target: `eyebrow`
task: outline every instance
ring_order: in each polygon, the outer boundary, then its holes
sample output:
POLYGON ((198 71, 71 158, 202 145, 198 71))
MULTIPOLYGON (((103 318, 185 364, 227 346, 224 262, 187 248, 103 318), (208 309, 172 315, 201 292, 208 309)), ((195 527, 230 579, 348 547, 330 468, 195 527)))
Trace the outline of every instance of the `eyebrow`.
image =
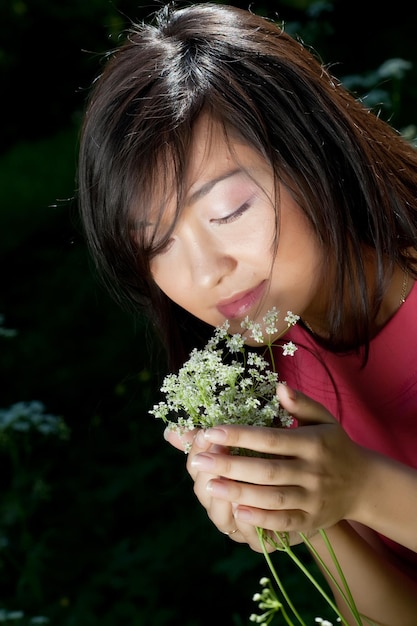
MULTIPOLYGON (((202 186, 190 195, 186 200, 188 204, 193 204, 203 197, 207 195, 217 184, 227 179, 237 175, 243 172, 243 168, 236 168, 224 173, 202 185, 202 186)), ((136 230, 143 227, 154 226, 153 222, 142 220, 133 220, 131 226, 132 228, 136 230)))
POLYGON ((243 171, 240 167, 235 169, 227 172, 211 180, 204 184, 187 198, 187 204, 193 204, 208 194, 212 190, 214 186, 226 179, 230 178, 238 174, 239 174, 243 171))

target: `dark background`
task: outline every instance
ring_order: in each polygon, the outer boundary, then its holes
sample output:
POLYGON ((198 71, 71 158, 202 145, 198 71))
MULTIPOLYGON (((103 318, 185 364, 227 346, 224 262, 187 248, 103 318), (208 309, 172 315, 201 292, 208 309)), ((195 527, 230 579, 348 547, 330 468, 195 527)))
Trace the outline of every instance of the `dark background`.
MULTIPOLYGON (((120 44, 119 34, 133 21, 144 19, 161 5, 157 2, 106 1, 2 0, 0 7, 0 77, 1 81, 0 206, 0 312, 4 317, 0 345, 0 621, 21 625, 47 622, 56 626, 176 625, 180 626, 248 625, 250 613, 258 609, 252 600, 260 577, 269 573, 262 557, 217 533, 196 501, 185 468, 185 457, 162 441, 163 426, 146 413, 156 397, 165 365, 144 319, 120 310, 105 292, 91 268, 78 221, 75 201, 78 134, 88 87, 101 68, 102 53, 120 44), (56 429, 50 434, 41 433, 35 407, 17 408, 15 404, 36 401, 43 403, 39 414, 54 416, 56 429), (57 430, 59 417, 68 430, 57 430), (26 411, 26 421, 15 418, 26 411)), ((417 8, 398 0, 387 12, 378 2, 277 0, 250 4, 252 11, 285 21, 287 30, 302 37, 358 95, 368 94, 368 104, 381 103, 381 115, 410 137, 415 135, 417 92, 417 8), (380 67, 389 59, 402 59, 410 64, 405 71, 396 63, 387 77, 380 67)), ((316 615, 333 619, 298 573, 291 568, 285 555, 275 555, 275 564, 309 625, 316 615)), ((231 2, 246 9, 249 3, 231 2)))

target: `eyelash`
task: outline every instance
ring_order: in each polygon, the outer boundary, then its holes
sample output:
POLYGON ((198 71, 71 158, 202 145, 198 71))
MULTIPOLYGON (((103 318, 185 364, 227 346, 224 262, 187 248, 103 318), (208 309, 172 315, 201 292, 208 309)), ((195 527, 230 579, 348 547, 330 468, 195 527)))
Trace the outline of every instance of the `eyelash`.
MULTIPOLYGON (((211 220, 211 221, 221 225, 228 224, 233 222, 238 219, 250 208, 251 202, 247 201, 242 205, 235 211, 229 215, 222 218, 215 219, 211 220)), ((168 252, 173 242, 173 239, 169 239, 166 243, 164 247, 158 251, 158 255, 168 252)))
POLYGON ((235 211, 229 215, 223 218, 215 219, 217 220, 211 220, 219 224, 228 224, 240 218, 242 214, 246 212, 246 211, 250 206, 250 202, 245 202, 244 204, 235 211))

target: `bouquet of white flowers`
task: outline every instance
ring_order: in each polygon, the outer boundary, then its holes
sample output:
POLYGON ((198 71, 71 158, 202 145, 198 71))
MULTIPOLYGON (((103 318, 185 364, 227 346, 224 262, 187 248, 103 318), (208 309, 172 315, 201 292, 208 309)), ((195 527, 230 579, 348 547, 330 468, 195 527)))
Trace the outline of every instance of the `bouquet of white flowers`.
MULTIPOLYGON (((258 353, 246 350, 243 333, 229 334, 229 324, 227 320, 222 326, 216 328, 212 337, 202 350, 193 349, 189 358, 177 374, 169 374, 165 377, 161 390, 165 395, 165 400, 154 406, 150 413, 166 422, 170 428, 181 434, 196 428, 208 428, 221 423, 264 426, 280 425, 291 426, 292 419, 287 412, 281 409, 276 393, 278 375, 264 357, 258 353)), ((277 310, 273 309, 264 317, 265 337, 260 324, 256 324, 247 319, 242 322, 242 328, 250 333, 251 338, 260 343, 271 345, 271 338, 276 332, 277 310)), ((293 355, 296 349, 294 343, 290 342, 282 346, 284 354, 293 355)), ((285 320, 287 324, 286 330, 298 321, 298 317, 288 312, 285 320)))
MULTIPOLYGON (((279 343, 280 339, 300 318, 289 310, 284 320, 287 326, 278 334, 277 325, 279 312, 274 308, 263 317, 263 325, 254 322, 247 318, 241 323, 242 333, 229 334, 229 321, 216 328, 212 337, 202 350, 193 349, 189 358, 177 373, 167 374, 160 389, 166 399, 153 406, 149 412, 166 423, 168 427, 181 435, 196 428, 208 428, 220 424, 239 424, 243 425, 288 427, 292 425, 293 419, 280 405, 276 392, 278 380, 272 346, 280 346, 284 356, 293 356, 298 348, 293 342, 279 343), (269 360, 257 350, 251 350, 245 344, 245 332, 256 342, 264 346, 269 360)), ((295 554, 291 547, 288 533, 275 532, 271 535, 258 527, 258 535, 263 551, 273 577, 299 625, 306 626, 287 594, 283 585, 276 572, 266 547, 267 543, 288 554, 327 601, 336 614, 338 621, 348 625, 335 604, 295 554)), ((294 626, 283 603, 279 600, 268 578, 262 578, 263 591, 259 594, 255 594, 254 599, 263 613, 250 615, 250 620, 259 624, 268 625, 276 613, 280 613, 289 626, 294 626)), ((324 531, 320 531, 343 582, 343 589, 334 581, 349 607, 357 625, 364 626, 334 553, 324 531)), ((305 535, 300 532, 300 537, 314 554, 314 549, 305 535)), ((233 449, 233 454, 259 454, 247 450, 233 449)), ((316 622, 326 626, 333 626, 326 620, 316 617, 316 622)), ((331 575, 322 562, 322 567, 331 575)))

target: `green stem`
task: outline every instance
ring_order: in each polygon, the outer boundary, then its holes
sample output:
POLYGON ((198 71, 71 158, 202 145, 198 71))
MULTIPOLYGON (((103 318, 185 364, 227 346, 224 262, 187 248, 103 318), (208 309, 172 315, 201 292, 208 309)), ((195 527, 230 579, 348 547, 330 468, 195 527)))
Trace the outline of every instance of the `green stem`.
POLYGON ((360 620, 360 615, 356 608, 355 602, 352 595, 348 584, 330 541, 329 540, 326 533, 323 529, 320 529, 320 534, 332 559, 335 566, 340 577, 347 596, 349 600, 349 606, 355 609, 354 615, 360 620))
MULTIPOLYGON (((264 555, 274 579, 282 594, 291 610, 301 626, 307 626, 297 611, 287 593, 280 579, 277 574, 269 554, 266 549, 264 537, 264 532, 262 528, 257 527, 257 531, 258 535, 264 555)), ((288 625, 290 626, 294 626, 287 615, 283 606, 282 605, 281 609, 288 625)))
POLYGON ((273 372, 276 372, 275 361, 273 351, 273 345, 274 344, 268 343, 268 350, 271 362, 273 372))
MULTIPOLYGON (((282 548, 291 558, 295 564, 296 564, 322 596, 333 610, 336 614, 346 626, 348 626, 346 621, 340 613, 336 604, 316 580, 302 562, 296 555, 291 548, 286 542, 282 540, 278 533, 275 533, 283 547, 282 548)), ((324 564, 320 558, 320 562, 326 571, 328 572, 327 568, 324 564)), ((306 539, 301 532, 300 534, 304 542, 306 539)), ((362 626, 362 622, 359 622, 358 626, 362 626)), ((308 539, 306 544, 309 545, 308 539)))
MULTIPOLYGON (((302 532, 300 535, 306 545, 313 554, 335 586, 351 612, 358 626, 363 626, 363 622, 360 615, 341 567, 331 544, 324 530, 321 529, 319 532, 331 557, 333 562, 340 577, 345 591, 341 587, 329 570, 322 559, 306 536, 302 532)), ((347 624, 346 620, 341 616, 338 610, 336 611, 344 624, 347 624)))

